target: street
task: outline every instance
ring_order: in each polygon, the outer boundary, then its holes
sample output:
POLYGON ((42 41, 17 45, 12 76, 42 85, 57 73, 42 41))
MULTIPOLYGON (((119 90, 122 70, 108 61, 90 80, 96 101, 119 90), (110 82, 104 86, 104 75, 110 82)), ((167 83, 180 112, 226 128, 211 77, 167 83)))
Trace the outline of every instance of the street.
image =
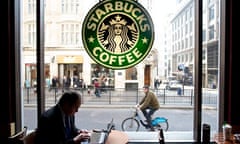
MULTIPOLYGON (((115 127, 117 130, 121 130, 121 122, 127 117, 131 116, 132 112, 132 110, 128 108, 103 108, 99 107, 93 108, 87 108, 89 107, 82 106, 76 114, 76 125, 78 128, 87 129, 105 129, 112 118, 114 119, 115 127)), ((169 130, 167 131, 193 131, 193 109, 189 108, 168 108, 164 107, 157 111, 154 116, 162 116, 167 118, 169 123, 169 130)), ((34 130, 37 126, 37 112, 36 107, 25 107, 24 110, 24 126, 27 126, 29 130, 34 130)), ((211 128, 211 131, 216 131, 217 127, 217 110, 213 109, 205 109, 207 110, 203 110, 203 123, 205 123, 210 124, 211 128)), ((145 131, 145 130, 142 126, 140 129, 141 131, 145 131)))

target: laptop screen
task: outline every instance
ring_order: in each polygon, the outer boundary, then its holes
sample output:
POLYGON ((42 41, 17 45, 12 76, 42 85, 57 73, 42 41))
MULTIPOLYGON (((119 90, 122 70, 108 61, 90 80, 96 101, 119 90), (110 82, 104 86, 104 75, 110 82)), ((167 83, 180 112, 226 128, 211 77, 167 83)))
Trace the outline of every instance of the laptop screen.
POLYGON ((104 144, 109 134, 113 128, 114 127, 113 118, 110 123, 108 125, 107 129, 103 130, 94 130, 90 137, 90 143, 88 144, 104 144))
POLYGON ((108 125, 107 130, 107 134, 109 134, 113 128, 114 126, 113 119, 113 117, 111 121, 108 125))

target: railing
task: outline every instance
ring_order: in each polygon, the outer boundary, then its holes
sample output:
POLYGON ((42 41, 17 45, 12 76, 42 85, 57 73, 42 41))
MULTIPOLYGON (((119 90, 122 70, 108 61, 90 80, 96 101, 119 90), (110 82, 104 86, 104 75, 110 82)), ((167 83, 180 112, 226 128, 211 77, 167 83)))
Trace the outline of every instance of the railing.
MULTIPOLYGON (((68 90, 72 90, 80 93, 82 97, 82 104, 91 105, 133 105, 138 103, 144 95, 142 89, 130 89, 130 90, 111 88, 107 88, 101 89, 101 97, 96 97, 94 93, 94 89, 93 88, 89 89, 83 88, 71 88, 68 90)), ((192 88, 190 89, 184 89, 184 94, 179 94, 178 90, 155 89, 151 89, 152 93, 153 91, 159 99, 160 104, 165 105, 175 105, 188 106, 192 106, 194 101, 194 93, 192 88)), ((203 89, 202 96, 203 94, 203 105, 208 106, 210 106, 216 108, 217 106, 217 96, 218 98, 217 90, 213 89, 203 89)), ((67 91, 60 88, 51 88, 53 89, 46 88, 46 94, 45 92, 46 99, 45 103, 48 104, 55 104, 64 91, 67 91)), ((24 104, 36 104, 37 102, 36 91, 35 93, 34 88, 24 88, 23 91, 24 100, 24 104)))

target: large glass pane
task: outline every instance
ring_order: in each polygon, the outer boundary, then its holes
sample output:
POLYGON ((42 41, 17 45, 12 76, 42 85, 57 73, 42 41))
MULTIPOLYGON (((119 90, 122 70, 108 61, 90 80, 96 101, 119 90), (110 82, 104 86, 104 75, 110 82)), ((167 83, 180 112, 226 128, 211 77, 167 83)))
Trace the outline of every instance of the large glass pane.
POLYGON ((203 37, 202 48, 202 83, 202 124, 206 124, 210 125, 211 133, 211 137, 212 139, 217 132, 218 128, 218 108, 219 90, 218 92, 219 86, 218 88, 219 82, 219 55, 220 57, 219 50, 219 22, 220 10, 219 12, 220 6, 220 0, 204 0, 203 3, 203 26, 202 33, 203 37))
MULTIPOLYGON (((37 60, 36 51, 36 1, 34 0, 26 0, 22 1, 22 9, 21 37, 21 42, 22 46, 21 53, 22 60, 21 69, 22 69, 21 73, 22 79, 21 77, 23 87, 22 88, 23 100, 22 100, 24 104, 23 119, 23 125, 29 127, 36 127, 37 115, 37 107, 36 109, 37 100, 36 102, 37 96, 37 67, 36 58, 37 60), (31 104, 35 106, 29 112, 28 110, 27 105, 31 105, 31 104)), ((46 64, 45 66, 47 71, 45 75, 49 75, 49 66, 46 64)))

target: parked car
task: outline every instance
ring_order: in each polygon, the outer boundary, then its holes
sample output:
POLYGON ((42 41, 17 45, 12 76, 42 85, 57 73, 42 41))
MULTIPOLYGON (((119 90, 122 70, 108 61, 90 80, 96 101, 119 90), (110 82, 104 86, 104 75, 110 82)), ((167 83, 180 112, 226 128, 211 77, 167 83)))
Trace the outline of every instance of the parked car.
POLYGON ((166 89, 171 90, 176 90, 180 88, 182 88, 182 83, 180 83, 180 82, 176 80, 169 81, 169 84, 168 84, 166 89))
POLYGON ((169 82, 168 80, 162 80, 161 84, 159 85, 158 89, 163 90, 168 88, 169 82))

